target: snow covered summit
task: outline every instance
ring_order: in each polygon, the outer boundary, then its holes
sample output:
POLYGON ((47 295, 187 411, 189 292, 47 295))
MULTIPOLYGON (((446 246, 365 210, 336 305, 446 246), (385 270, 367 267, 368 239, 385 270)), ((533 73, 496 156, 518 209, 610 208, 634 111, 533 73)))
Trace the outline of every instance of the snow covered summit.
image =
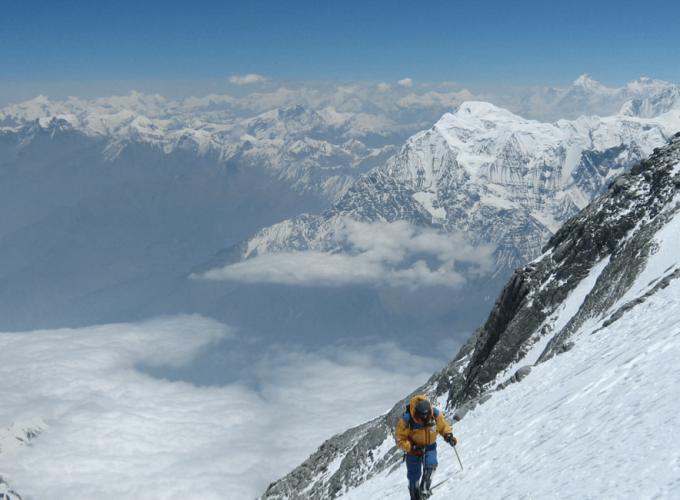
MULTIPOLYGON (((401 289, 379 294, 375 301, 379 306, 372 316, 391 309, 407 321, 415 317, 421 323, 409 330, 427 339, 451 338, 453 332, 466 332, 461 344, 487 315, 495 296, 517 267, 539 256, 542 247, 566 220, 588 204, 591 199, 602 192, 613 179, 668 140, 680 127, 680 111, 675 110, 653 119, 618 114, 605 118, 594 116, 548 123, 529 120, 487 102, 470 101, 444 116, 431 127, 412 136, 385 164, 359 177, 340 200, 321 213, 303 214, 258 231, 252 238, 223 251, 195 272, 211 279, 295 285, 294 294, 321 281, 309 279, 309 262, 321 260, 320 254, 331 255, 336 261, 353 258, 357 247, 348 245, 346 235, 355 225, 375 234, 374 222, 397 226, 403 222, 452 238, 459 237, 478 250, 479 255, 493 249, 486 266, 471 266, 463 250, 447 259, 421 257, 423 252, 413 251, 413 260, 430 273, 419 273, 414 263, 402 258, 395 274, 407 267, 414 280, 401 289), (436 281, 449 289, 436 289, 432 286, 434 273, 456 279, 436 281), (404 303, 416 304, 420 301, 435 307, 409 308, 404 303), (306 266, 292 265, 307 256, 306 266), (404 291, 420 287, 417 294, 404 291)), ((407 334, 401 323, 385 328, 395 336, 407 334)), ((334 268, 334 263, 324 259, 323 269, 334 268)), ((288 329, 287 314, 280 321, 288 329)), ((321 310, 322 304, 309 309, 321 310)))

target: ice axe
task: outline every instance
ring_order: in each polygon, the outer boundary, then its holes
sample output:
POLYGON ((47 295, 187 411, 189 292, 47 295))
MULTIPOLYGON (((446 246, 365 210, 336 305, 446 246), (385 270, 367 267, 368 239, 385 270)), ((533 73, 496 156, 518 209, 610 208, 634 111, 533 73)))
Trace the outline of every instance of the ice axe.
POLYGON ((462 463, 455 445, 452 445, 453 448, 455 452, 462 470, 464 469, 462 463))
POLYGON ((446 441, 453 447, 462 470, 464 469, 463 465, 457 450, 456 447, 457 442, 455 438, 454 438, 450 432, 446 436, 446 441))

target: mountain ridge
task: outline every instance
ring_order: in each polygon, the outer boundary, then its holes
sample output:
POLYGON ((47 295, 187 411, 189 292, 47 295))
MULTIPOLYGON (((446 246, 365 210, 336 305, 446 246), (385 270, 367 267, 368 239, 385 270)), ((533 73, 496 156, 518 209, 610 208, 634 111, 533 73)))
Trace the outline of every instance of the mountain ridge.
POLYGON ((114 114, 131 110, 152 118, 167 118, 198 113, 209 123, 216 123, 229 118, 244 118, 253 117, 277 108, 286 109, 299 105, 316 110, 328 109, 340 114, 356 114, 364 116, 383 116, 398 124, 433 121, 441 115, 441 109, 451 109, 466 101, 483 100, 508 109, 527 118, 554 121, 560 118, 574 119, 583 114, 606 116, 616 113, 627 101, 638 100, 677 91, 677 86, 666 81, 642 77, 615 88, 601 84, 588 74, 582 74, 566 87, 530 87, 515 91, 506 88, 496 89, 489 87, 471 91, 461 82, 420 82, 410 86, 395 85, 389 82, 288 82, 278 84, 274 81, 248 87, 246 93, 241 87, 225 87, 226 94, 211 94, 201 97, 195 96, 169 100, 158 94, 145 94, 133 90, 126 95, 99 97, 89 100, 71 96, 65 100, 55 102, 43 94, 27 101, 6 105, 0 109, 0 122, 8 126, 14 126, 46 116, 71 115, 81 118, 91 114, 114 114), (424 118, 413 121, 414 113, 424 118))

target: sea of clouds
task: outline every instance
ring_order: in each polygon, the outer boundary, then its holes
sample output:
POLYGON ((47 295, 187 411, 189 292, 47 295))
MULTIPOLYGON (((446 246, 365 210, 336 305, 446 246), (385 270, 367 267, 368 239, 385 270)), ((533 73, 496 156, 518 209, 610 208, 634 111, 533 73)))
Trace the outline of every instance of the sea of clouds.
POLYGON ((485 276, 493 270, 495 245, 474 245, 466 235, 456 232, 444 233, 432 228, 415 226, 404 220, 365 222, 344 218, 342 228, 332 237, 343 252, 302 251, 296 252, 263 253, 254 258, 207 272, 202 277, 206 279, 240 281, 254 283, 275 283, 291 285, 320 286, 370 285, 416 289, 422 286, 440 286, 459 289, 466 283, 466 276, 485 276))
POLYGON ((68 498, 74 500, 135 498, 190 499, 256 498, 272 482, 306 459, 326 438, 387 411, 396 402, 425 381, 438 366, 438 361, 408 354, 391 343, 381 343, 359 349, 340 348, 323 353, 271 347, 255 367, 256 385, 237 382, 221 386, 199 387, 186 382, 155 378, 138 368, 142 366, 183 367, 219 343, 239 342, 238 336, 224 324, 196 315, 154 319, 139 324, 116 324, 81 328, 0 334, 1 380, 0 428, 9 428, 13 423, 41 418, 46 424, 45 432, 32 440, 32 446, 0 453, 0 473, 24 499, 68 498))

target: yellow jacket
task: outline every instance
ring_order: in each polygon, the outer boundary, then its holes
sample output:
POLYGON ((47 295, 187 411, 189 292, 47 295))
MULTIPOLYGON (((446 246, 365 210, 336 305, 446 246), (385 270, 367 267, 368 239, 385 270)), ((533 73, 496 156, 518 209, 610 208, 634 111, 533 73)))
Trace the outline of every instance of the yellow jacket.
POLYGON ((440 412, 432 407, 429 415, 425 422, 415 416, 415 408, 418 401, 422 399, 429 400, 425 394, 415 394, 410 401, 410 418, 411 426, 405 418, 406 414, 402 415, 399 420, 395 432, 395 439, 396 445, 410 453, 413 445, 420 447, 432 444, 436 441, 437 432, 443 436, 451 432, 451 426, 445 421, 440 412))

